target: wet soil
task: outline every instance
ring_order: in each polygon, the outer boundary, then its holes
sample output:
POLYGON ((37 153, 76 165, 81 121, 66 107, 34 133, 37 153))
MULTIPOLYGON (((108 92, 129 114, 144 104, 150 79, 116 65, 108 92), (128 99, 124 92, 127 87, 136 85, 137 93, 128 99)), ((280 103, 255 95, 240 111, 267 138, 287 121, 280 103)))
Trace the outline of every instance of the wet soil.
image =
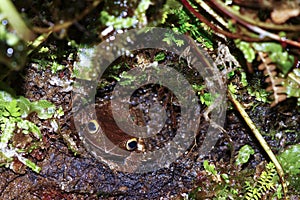
MULTIPOLYGON (((65 61, 66 69, 53 74, 50 69, 38 69, 36 64, 28 64, 25 70, 22 84, 18 79, 14 79, 19 88, 18 93, 33 101, 42 99, 46 99, 58 106, 62 106, 65 115, 58 120, 60 130, 55 132, 49 120, 41 120, 34 114, 28 118, 40 127, 43 135, 43 147, 35 150, 28 156, 43 169, 39 174, 33 172, 29 169, 21 166, 17 173, 5 167, 0 167, 0 199, 33 200, 38 199, 49 200, 55 199, 59 200, 86 199, 178 199, 196 187, 205 180, 202 163, 204 159, 219 165, 230 167, 237 152, 243 145, 248 144, 255 149, 255 153, 243 167, 253 169, 260 163, 268 158, 238 112, 234 109, 227 109, 225 127, 227 134, 219 133, 220 137, 213 149, 204 155, 199 155, 196 146, 172 163, 168 168, 164 168, 157 171, 141 174, 119 172, 111 169, 104 163, 92 156, 86 149, 72 122, 72 87, 68 87, 72 84, 71 75, 73 71, 72 63, 65 61)), ((244 95, 245 104, 253 102, 256 107, 247 110, 251 118, 261 131, 270 146, 275 153, 292 144, 300 143, 300 111, 295 99, 285 101, 272 108, 261 102, 257 102, 255 98, 244 95)), ((67 2, 57 1, 59 8, 54 5, 50 7, 43 2, 38 5, 25 4, 21 1, 15 1, 16 6, 27 11, 28 18, 32 18, 32 25, 45 27, 44 20, 58 25, 63 20, 74 19, 74 13, 79 13, 87 6, 81 1, 71 1, 72 5, 67 2)), ((99 21, 99 12, 104 8, 102 3, 87 18, 80 21, 67 30, 69 37, 79 43, 86 42, 99 42, 99 32, 105 28, 99 21)), ((60 40, 66 36, 64 30, 49 37, 47 41, 52 41, 49 54, 56 52, 62 45, 64 49, 54 54, 59 56, 59 60, 64 59, 66 49, 70 48, 65 40, 60 40)), ((116 16, 123 12, 132 17, 137 1, 131 1, 123 5, 112 4, 115 1, 107 1, 110 6, 110 10, 117 12, 116 16)), ((208 124, 202 117, 201 124, 196 140, 199 145, 205 136, 208 124)), ((161 13, 157 13, 158 9, 155 6, 161 7, 163 1, 159 1, 149 10, 151 18, 160 18, 161 13)), ((99 98, 105 98, 105 94, 111 90, 112 80, 109 86, 100 93, 99 98)), ((252 79, 263 79, 262 73, 256 73, 252 79)), ((195 74, 189 68, 185 68, 187 74, 195 74)), ((200 78, 195 76, 195 81, 200 78)), ((137 101, 136 96, 132 101, 137 101)))

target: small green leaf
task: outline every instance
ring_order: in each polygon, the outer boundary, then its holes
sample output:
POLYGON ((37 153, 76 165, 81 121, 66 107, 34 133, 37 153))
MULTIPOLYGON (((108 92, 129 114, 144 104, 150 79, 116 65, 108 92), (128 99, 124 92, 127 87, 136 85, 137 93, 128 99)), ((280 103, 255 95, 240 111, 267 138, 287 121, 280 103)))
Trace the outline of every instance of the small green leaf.
POLYGON ((39 139, 42 137, 40 130, 35 124, 29 121, 27 121, 29 129, 30 132, 33 133, 34 136, 39 139))
POLYGON ((18 128, 26 130, 30 129, 29 128, 26 120, 22 120, 18 122, 17 123, 18 128))
POLYGON ((230 182, 229 177, 228 175, 223 173, 222 175, 221 173, 221 176, 227 184, 228 183, 230 182))
POLYGON ((58 64, 58 63, 54 61, 52 64, 51 68, 51 72, 53 73, 57 73, 56 72, 64 69, 67 67, 64 65, 58 64))
POLYGON ((161 53, 156 54, 154 60, 157 61, 161 61, 165 59, 165 55, 164 52, 159 52, 161 53))
POLYGON ((59 118, 63 116, 64 116, 64 112, 62 106, 60 106, 56 111, 55 116, 53 117, 58 118, 59 118))
POLYGON ((28 167, 32 169, 34 172, 39 173, 41 170, 41 168, 34 163, 28 159, 20 156, 18 156, 18 160, 28 167))
POLYGON ((248 161, 250 157, 250 155, 253 155, 255 153, 253 148, 252 147, 248 145, 244 145, 239 151, 238 156, 235 163, 236 165, 240 165, 248 162, 248 161))
POLYGON ((235 74, 235 71, 233 70, 227 73, 228 79, 232 78, 235 74))
POLYGON ((246 76, 246 73, 245 72, 241 72, 241 82, 244 88, 245 87, 249 84, 248 83, 246 76))
POLYGON ((255 52, 251 45, 251 43, 246 42, 238 40, 235 40, 235 42, 238 48, 243 52, 244 56, 247 61, 247 62, 251 63, 255 58, 255 52))
POLYGON ((22 118, 23 118, 27 117, 30 112, 31 102, 26 98, 22 96, 21 96, 17 99, 18 105, 18 106, 20 109, 20 113, 22 118))
POLYGON ((300 69, 295 68, 292 72, 289 73, 287 78, 283 83, 283 85, 286 89, 286 93, 290 99, 291 96, 292 97, 296 97, 298 100, 298 104, 300 107, 300 69))
POLYGON ((300 157, 300 144, 296 144, 291 146, 285 150, 277 156, 279 161, 286 172, 292 175, 300 175, 300 161, 299 163, 300 157))
POLYGON ((184 40, 176 39, 178 40, 173 41, 175 42, 177 46, 182 47, 180 46, 184 45, 184 40))
POLYGON ((10 115, 10 113, 8 111, 4 110, 3 110, 1 114, 3 115, 1 116, 9 117, 10 115))
POLYGON ((210 93, 205 93, 201 95, 200 96, 200 101, 201 103, 207 105, 205 106, 210 106, 212 103, 213 99, 210 93))
POLYGON ((33 133, 33 135, 37 138, 41 138, 41 136, 42 136, 40 131, 38 127, 33 123, 27 120, 22 120, 18 122, 17 125, 20 129, 23 129, 23 134, 28 134, 29 132, 33 133))
POLYGON ((55 105, 50 102, 46 100, 39 100, 41 101, 33 102, 32 101, 32 105, 31 110, 36 112, 39 118, 42 119, 48 119, 52 117, 55 112, 55 105))
POLYGON ((213 164, 209 164, 207 160, 204 160, 203 165, 204 169, 208 172, 214 175, 217 175, 217 172, 214 165, 213 164))
POLYGON ((12 138, 14 130, 15 130, 15 121, 11 118, 5 118, 5 123, 1 125, 2 134, 0 136, 0 149, 1 149, 7 146, 8 143, 11 138, 12 138))
POLYGON ((193 84, 192 87, 196 92, 200 92, 204 90, 206 87, 205 85, 193 84))
POLYGON ((10 114, 10 115, 14 117, 18 117, 22 115, 21 114, 19 111, 21 109, 17 106, 17 102, 14 98, 13 100, 6 104, 5 107, 10 114))
POLYGON ((294 62, 294 58, 293 56, 288 54, 288 52, 284 51, 281 45, 277 43, 273 42, 265 42, 263 43, 253 43, 252 45, 257 51, 264 52, 268 53, 269 57, 271 58, 272 62, 276 63, 278 68, 285 74, 287 74, 293 66, 294 62))
POLYGON ((228 85, 228 89, 232 94, 236 94, 237 92, 237 86, 232 84, 232 82, 228 85))

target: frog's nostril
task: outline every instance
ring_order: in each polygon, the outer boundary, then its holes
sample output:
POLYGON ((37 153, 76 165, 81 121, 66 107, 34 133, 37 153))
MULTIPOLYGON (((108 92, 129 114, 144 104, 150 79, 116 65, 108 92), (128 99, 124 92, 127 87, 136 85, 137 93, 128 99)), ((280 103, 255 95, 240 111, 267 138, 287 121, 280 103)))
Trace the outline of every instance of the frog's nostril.
POLYGON ((87 127, 89 132, 92 133, 92 134, 97 132, 99 128, 99 125, 97 121, 96 120, 92 120, 88 122, 87 127))
POLYGON ((137 146, 138 143, 136 138, 131 138, 133 139, 129 139, 126 143, 126 149, 130 151, 134 150, 138 147, 137 146))

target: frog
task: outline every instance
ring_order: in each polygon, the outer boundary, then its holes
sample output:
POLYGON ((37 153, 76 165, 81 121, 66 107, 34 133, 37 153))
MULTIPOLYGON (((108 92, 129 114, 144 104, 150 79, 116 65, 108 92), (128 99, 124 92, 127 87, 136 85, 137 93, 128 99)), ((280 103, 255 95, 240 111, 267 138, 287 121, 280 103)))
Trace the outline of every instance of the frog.
MULTIPOLYGON (((138 152, 145 152, 145 146, 142 138, 138 138, 124 132, 116 123, 113 116, 111 108, 111 102, 107 102, 103 104, 97 103, 95 105, 96 115, 96 119, 90 119, 86 124, 86 133, 88 134, 95 135, 96 138, 98 134, 99 136, 99 131, 103 131, 105 135, 113 144, 122 149, 129 152, 135 151, 138 152)), ((131 117, 135 119, 135 123, 139 125, 145 125, 144 121, 141 117, 141 110, 133 112, 131 117)), ((125 118, 128 116, 121 116, 125 118)))
MULTIPOLYGON (((77 112, 74 112, 74 117, 77 129, 85 147, 95 158, 108 165, 108 167, 117 171, 135 172, 136 170, 143 171, 139 167, 145 164, 150 155, 154 153, 158 146, 163 147, 163 143, 168 142, 167 138, 172 139, 174 134, 169 135, 177 125, 176 111, 172 111, 175 104, 174 96, 167 92, 162 88, 158 88, 157 99, 150 102, 155 101, 160 102, 163 109, 169 110, 168 113, 167 123, 162 128, 162 130, 147 137, 142 137, 136 136, 131 132, 124 132, 122 128, 126 126, 126 123, 131 122, 138 126, 149 126, 149 117, 152 118, 155 116, 148 113, 147 109, 137 105, 129 106, 129 110, 130 116, 126 116, 123 112, 118 112, 119 118, 124 119, 124 124, 120 123, 117 124, 112 113, 112 103, 110 99, 105 100, 101 97, 94 102, 86 105, 77 112)), ((146 96, 150 94, 151 88, 148 88, 146 94, 146 96)), ((156 95, 151 95, 147 98, 152 98, 156 95)))
MULTIPOLYGON (((135 166, 132 164, 128 164, 130 156, 133 152, 138 153, 142 153, 146 151, 145 149, 144 140, 124 132, 116 123, 112 114, 111 105, 111 101, 97 101, 93 103, 85 105, 83 108, 74 113, 74 122, 77 129, 85 147, 94 157, 103 162, 107 164, 110 168, 114 168, 118 169, 122 166, 135 166)), ((128 116, 124 116, 120 112, 120 116, 124 118, 128 116)), ((132 162, 136 162, 137 160, 133 158, 132 162)), ((127 169, 127 171, 133 171, 133 169, 127 169)), ((138 119, 138 117, 136 116, 133 118, 138 119)))

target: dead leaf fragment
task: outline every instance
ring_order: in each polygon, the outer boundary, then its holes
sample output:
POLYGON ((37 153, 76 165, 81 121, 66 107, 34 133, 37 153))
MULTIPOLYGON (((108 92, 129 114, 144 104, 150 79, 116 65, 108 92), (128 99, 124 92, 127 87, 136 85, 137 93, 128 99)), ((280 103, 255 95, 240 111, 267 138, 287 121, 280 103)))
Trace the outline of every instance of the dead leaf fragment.
POLYGON ((277 24, 282 24, 284 23, 291 18, 294 17, 298 16, 300 13, 300 9, 298 8, 285 8, 277 9, 279 8, 275 9, 274 9, 271 14, 272 21, 277 24))

